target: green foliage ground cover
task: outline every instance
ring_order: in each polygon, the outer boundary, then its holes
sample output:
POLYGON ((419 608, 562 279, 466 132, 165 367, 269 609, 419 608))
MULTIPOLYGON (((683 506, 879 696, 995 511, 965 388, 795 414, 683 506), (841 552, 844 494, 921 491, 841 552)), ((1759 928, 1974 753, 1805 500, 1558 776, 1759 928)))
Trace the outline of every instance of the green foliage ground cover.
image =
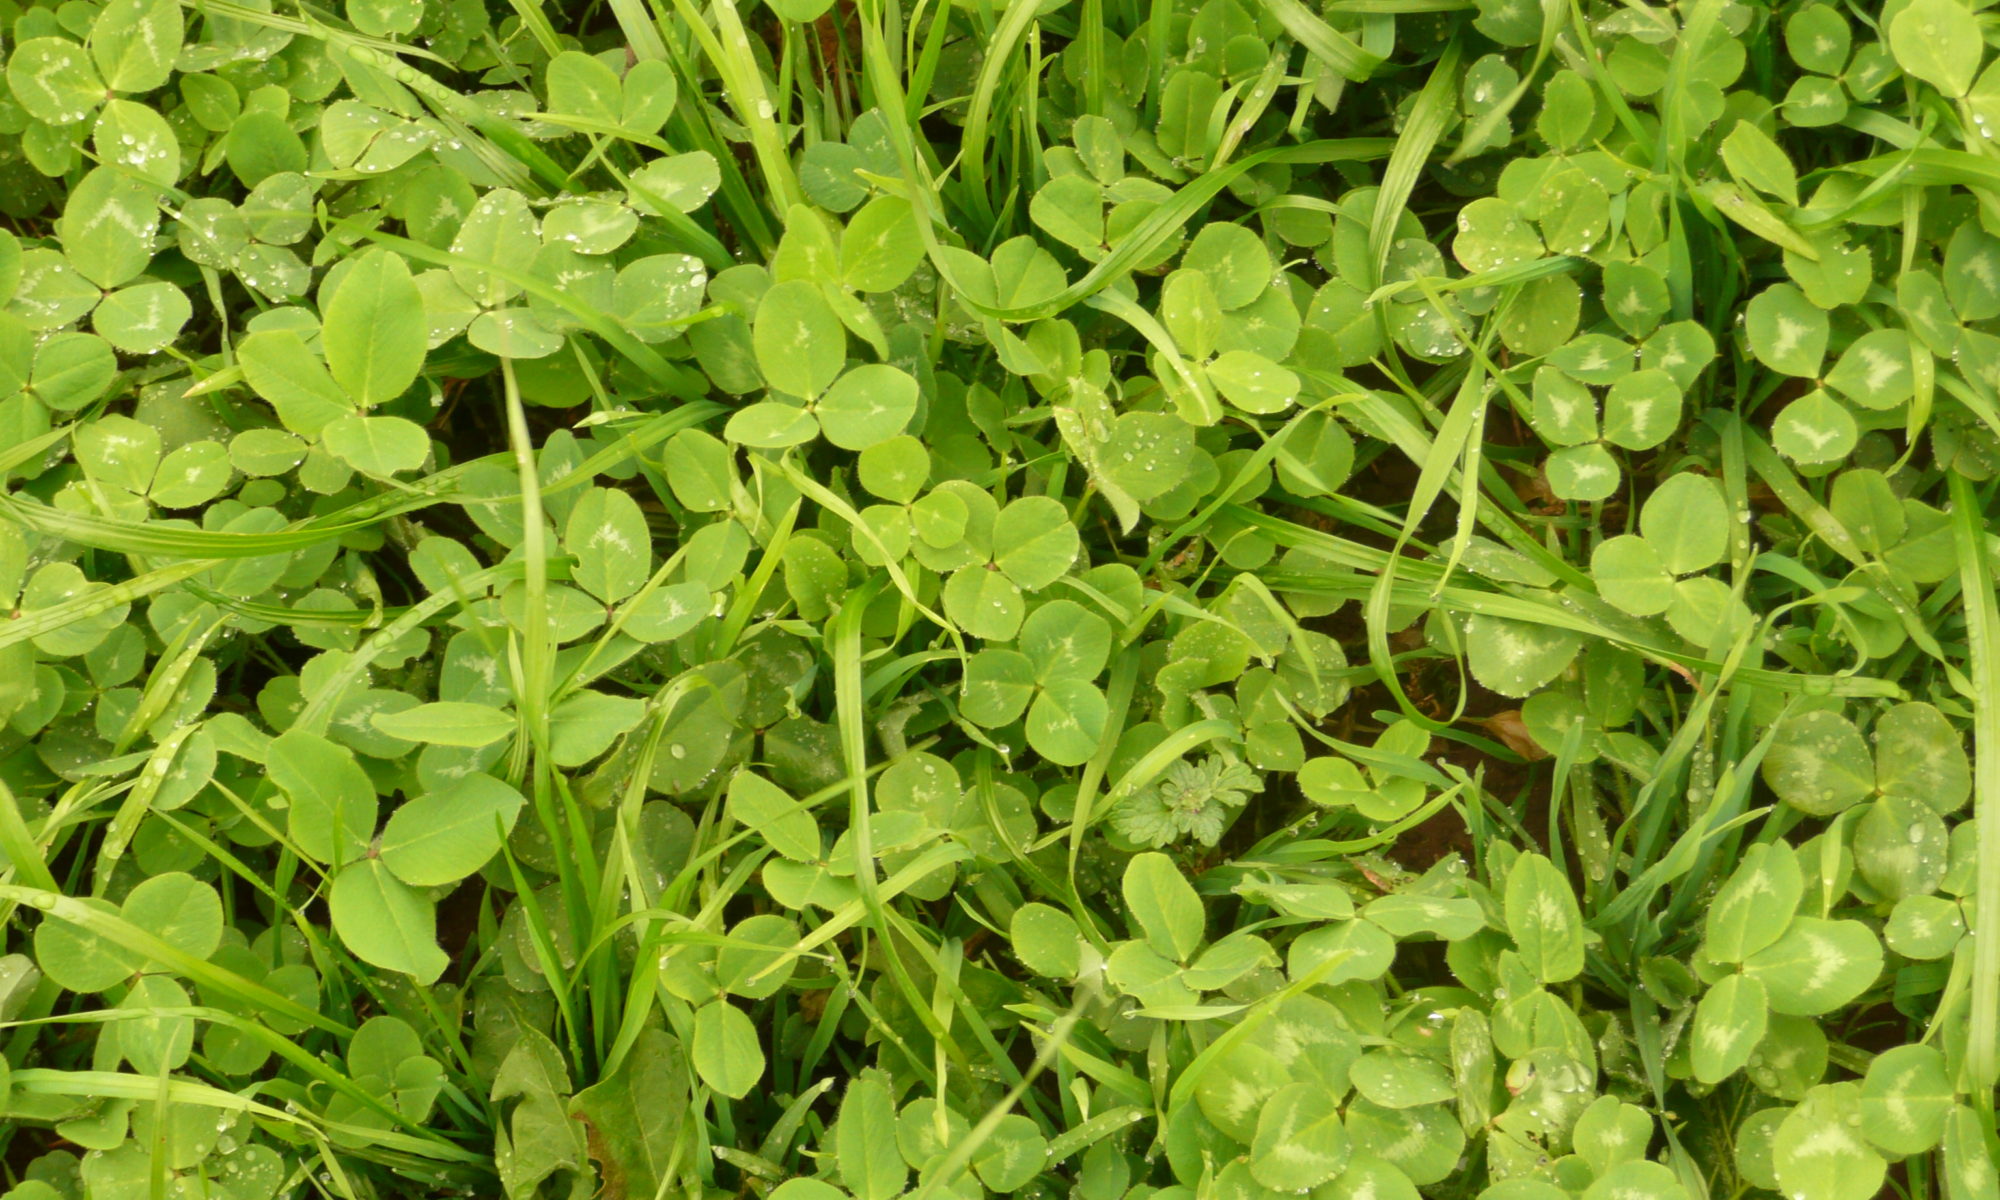
POLYGON ((327 1197, 1226 1200, 2000 1197, 2000 624, 1992 579, 2000 447, 2000 24, 1969 4, 1595 0, 622 0, 570 5, 472 0, 0 0, 0 1186, 8 1200, 327 1197))

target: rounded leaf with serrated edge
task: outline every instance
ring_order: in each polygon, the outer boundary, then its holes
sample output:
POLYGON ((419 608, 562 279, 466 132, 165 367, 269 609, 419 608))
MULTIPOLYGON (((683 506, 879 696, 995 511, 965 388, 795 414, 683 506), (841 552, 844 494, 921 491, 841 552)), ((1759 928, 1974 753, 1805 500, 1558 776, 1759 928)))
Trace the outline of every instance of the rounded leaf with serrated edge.
POLYGON ((1848 244, 1845 234, 1829 230, 1817 233, 1809 239, 1818 254, 1816 261, 1790 250, 1784 252, 1783 259, 1786 271, 1813 303, 1829 310, 1860 303, 1873 281, 1872 259, 1866 244, 1848 244))
POLYGON ((172 284, 161 282, 143 282, 111 292, 92 312, 92 328, 115 348, 129 354, 155 354, 172 343, 192 316, 192 306, 183 292, 172 284))
POLYGON ((1940 1158, 1940 1172, 1947 1181, 1947 1195, 1980 1200, 1989 1200, 2000 1188, 1995 1179, 1995 1166, 1980 1114, 1967 1104, 1955 1105, 1945 1127, 1940 1158))
POLYGON ((1020 1114, 1008 1114, 1001 1119, 987 1139, 974 1154, 972 1164, 979 1181, 992 1191, 1003 1194, 1016 1191, 1028 1184, 1045 1168, 1050 1148, 1032 1120, 1020 1114))
POLYGON ((381 835, 379 851, 383 864, 402 881, 416 887, 441 886, 466 878, 490 861, 514 826, 525 801, 517 790, 492 776, 473 773, 439 790, 411 799, 392 814, 381 835))
POLYGON ((1256 968, 1275 965, 1278 957, 1267 941, 1253 934, 1238 932, 1227 935, 1202 951, 1193 963, 1181 972, 1181 982, 1199 991, 1217 990, 1228 987, 1256 968))
POLYGON ((1545 462, 1544 471, 1553 494, 1562 499, 1581 501, 1600 501, 1608 498, 1617 492, 1622 476, 1617 462, 1604 446, 1594 443, 1563 448, 1552 453, 1545 462))
POLYGON ((1478 682, 1502 695, 1523 698, 1549 683, 1567 667, 1584 644, 1582 637, 1572 631, 1475 613, 1466 620, 1467 663, 1478 682))
MULTIPOLYGON (((1375 1200, 1420 1200, 1420 1193, 1407 1175, 1397 1166, 1357 1145, 1351 1154, 1348 1165, 1341 1174, 1324 1188, 1334 1196, 1371 1197, 1375 1200)), ((1518 1200, 1538 1200, 1538 1198, 1518 1198, 1518 1200)))
POLYGON ((1205 360, 1213 354, 1221 330, 1223 311, 1212 280, 1202 271, 1182 269, 1168 275, 1160 291, 1160 318, 1182 353, 1196 360, 1205 360))
MULTIPOLYGON (((669 253, 646 256, 621 267, 613 284, 613 307, 621 323, 640 341, 648 343, 665 342, 679 335, 700 306, 702 292, 709 279, 702 261, 690 255, 669 253)), ((749 391, 755 385, 748 383, 731 391, 749 391)), ((742 328, 741 318, 732 318, 733 328, 742 328)), ((748 362, 741 364, 741 373, 748 375, 748 362)), ((730 350, 740 349, 736 343, 729 343, 730 350)))
POLYGON ((230 439, 230 465, 248 476, 272 476, 292 470, 306 455, 306 444, 285 430, 245 430, 230 439))
POLYGON ((1194 1099, 1200 1113, 1213 1127, 1242 1144, 1253 1142, 1256 1124, 1269 1099, 1287 1082, 1284 1064, 1272 1052, 1253 1042, 1245 1041, 1233 1045, 1211 1062, 1195 1084, 1194 1099))
POLYGON ((682 430, 668 442, 664 457, 667 481, 676 499, 691 510, 699 512, 719 512, 729 508, 735 475, 732 452, 726 444, 702 429, 682 430))
POLYGON ((1852 40, 1851 30, 1836 6, 1826 3, 1814 3, 1798 10, 1787 20, 1784 31, 1786 47, 1794 62, 1803 69, 1829 75, 1838 74, 1847 62, 1852 40))
POLYGON ((1744 326, 1750 350, 1759 361, 1782 374, 1811 378, 1818 374, 1827 344, 1829 324, 1826 312, 1811 303, 1799 289, 1785 282, 1769 287, 1751 299, 1745 309, 1744 326))
POLYGON ((1301 791, 1311 802, 1327 807, 1352 806, 1375 790, 1358 767, 1345 758, 1329 755, 1308 759, 1296 776, 1301 791))
POLYGON ((297 334, 286 329, 250 333, 237 347, 238 361, 251 388, 271 405, 281 423, 295 435, 316 440, 329 423, 353 412, 352 403, 297 334))
POLYGON ((901 197, 880 196, 863 205, 849 220, 840 240, 840 262, 842 282, 848 287, 865 293, 892 291, 909 278, 924 258, 924 247, 909 202, 901 197))
POLYGON ((988 728, 998 728, 1019 719, 1034 694, 1034 662, 1015 650, 991 650, 976 653, 967 663, 957 707, 967 720, 988 728))
POLYGON ((328 452, 364 474, 383 477, 417 469, 429 456, 431 448, 429 438, 422 427, 407 419, 391 416, 344 416, 328 422, 321 431, 322 443, 328 452))
POLYGON ((1979 21, 1968 5, 1956 0, 1913 0, 1889 22, 1886 41, 1899 66, 1912 77, 1925 81, 1953 99, 1964 96, 1970 89, 1981 63, 1985 46, 1979 21))
POLYGON ((1425 934, 1446 941, 1457 941, 1474 935, 1486 926, 1483 912, 1475 901, 1464 897, 1453 898, 1419 895, 1409 892, 1388 894, 1369 903, 1363 911, 1363 916, 1401 940, 1411 940, 1425 934))
POLYGON ((1326 923, 1299 936, 1287 950, 1287 973, 1295 980, 1315 971, 1329 958, 1338 957, 1342 960, 1327 970, 1320 981, 1329 987, 1351 980, 1371 980, 1383 976, 1395 958, 1395 943, 1389 934, 1371 922, 1355 919, 1326 923))
POLYGON ((1207 276, 1219 304, 1224 311, 1240 308, 1254 301, 1271 287, 1272 269, 1269 255, 1261 239, 1251 230, 1243 226, 1222 222, 1213 222, 1203 226, 1190 243, 1182 259, 1182 266, 1200 271, 1207 276))
POLYGON ((1752 619, 1748 606, 1736 597, 1727 583, 1711 576, 1697 576, 1676 581, 1673 601, 1665 615, 1666 622, 1675 632, 1702 651, 1713 651, 1719 658, 1724 653, 1716 647, 1726 647, 1752 619))
POLYGON ((370 175, 391 171, 432 147, 437 135, 432 129, 410 122, 382 110, 353 101, 339 101, 322 112, 318 130, 320 143, 331 165, 340 170, 370 175))
POLYGON ((566 50, 551 59, 545 69, 549 112, 586 117, 607 125, 617 125, 621 120, 622 98, 621 83, 616 73, 599 58, 574 50, 566 50))
MULTIPOLYGON (((107 990, 130 979, 137 967, 130 956, 114 944, 79 926, 59 919, 47 919, 37 924, 33 936, 34 954, 44 976, 63 989, 80 993, 92 993, 107 990)), ((79 903, 109 915, 117 915, 118 909, 108 901, 94 897, 78 897, 79 903)))
POLYGON ((1778 1098, 1796 1101, 1802 1098, 1808 1089, 1823 1078, 1828 1062, 1828 1041, 1818 1021, 1773 1012, 1765 1038, 1752 1058, 1745 1072, 1760 1089, 1778 1098))
POLYGON ((761 449, 778 449, 812 441, 820 432, 819 424, 810 412, 798 406, 780 401, 763 401, 735 412, 724 427, 724 435, 730 442, 761 449))
POLYGON ((402 255, 379 248, 352 259, 326 306, 321 340, 330 373, 364 409, 395 399, 414 381, 425 362, 427 343, 423 301, 402 255))
POLYGON ((1584 140, 1595 117, 1596 107, 1593 85, 1576 71, 1565 70, 1558 72, 1543 85, 1542 107, 1535 117, 1535 128, 1552 149, 1560 151, 1574 149, 1584 140))
POLYGON ((1157 952, 1174 961, 1186 963, 1202 939, 1205 925, 1204 909, 1196 892, 1172 860, 1162 853, 1148 852, 1135 856, 1126 866, 1121 891, 1138 929, 1157 952))
POLYGON ((1789 1015, 1814 1016, 1836 1010, 1852 1001, 1874 983, 1881 971, 1884 953, 1873 932, 1862 922, 1799 916, 1776 943, 1744 959, 1744 973, 1765 983, 1772 1011, 1789 1015))
POLYGON ((214 888, 182 872, 173 872, 143 880, 128 894, 119 911, 126 921, 197 959, 207 959, 221 946, 224 930, 224 909, 214 888))
POLYGON ((549 713, 549 738, 547 754, 553 764, 566 767, 580 766, 601 754, 617 736, 628 731, 639 722, 645 711, 643 702, 635 698, 611 695, 587 689, 573 692, 549 713))
POLYGON ((1786 842, 1756 844, 1745 850, 1741 861, 1709 905, 1704 920, 1707 956, 1719 962, 1736 963, 1773 943, 1783 934, 1803 895, 1804 885, 1796 851, 1786 842))
POLYGON ((930 473, 930 455, 921 440, 906 434, 901 434, 871 445, 863 450, 857 464, 857 476, 863 487, 872 494, 892 503, 908 505, 917 498, 930 473))
POLYGON ((1872 553, 1882 554, 1902 541, 1907 530, 1907 517, 1900 498, 1883 472, 1864 468, 1844 471, 1834 478, 1827 504, 1828 509, 1862 548, 1872 553))
POLYGON ((1673 600, 1673 577, 1665 568, 1652 544, 1642 537, 1627 534, 1611 537, 1600 544, 1591 554, 1591 573, 1603 598, 1624 611, 1637 616, 1652 616, 1665 612, 1673 600))
POLYGON ((1650 368, 1636 371, 1614 382, 1607 391, 1603 407, 1603 437, 1607 442, 1628 450, 1648 450, 1660 445, 1679 428, 1682 412, 1681 388, 1667 372, 1650 368))
POLYGON ((1744 1066, 1765 1034, 1769 1017, 1766 991, 1761 981, 1739 974, 1728 975, 1701 997, 1693 1021, 1690 1046, 1690 1064, 1696 1079, 1706 1084, 1717 1084, 1744 1066))
POLYGON ((2000 239, 1986 232, 1975 221, 1960 224, 1946 245, 1943 265, 1942 284, 1951 306, 1961 321, 1978 321, 2000 316, 2000 239))
POLYGON ((1611 199, 1603 184, 1589 172, 1574 167, 1549 171, 1542 179, 1539 194, 1531 203, 1539 203, 1538 217, 1544 241, 1551 253, 1581 256, 1590 254, 1602 247, 1611 219, 1611 199))
POLYGON ((1866 742, 1852 723, 1835 711, 1815 710, 1788 717, 1777 728, 1773 742, 1760 768, 1764 782, 1786 803, 1812 816, 1831 816, 1867 798, 1874 790, 1874 768, 1866 742))
POLYGON ((1453 255, 1467 270, 1476 272, 1494 270, 1531 261, 1541 256, 1543 249, 1541 240, 1512 204, 1499 198, 1476 199, 1460 210, 1457 219, 1458 234, 1453 244, 1453 255))
POLYGON ((1671 300, 1666 281, 1659 272, 1643 264, 1615 262, 1604 265, 1602 280, 1602 303, 1607 314, 1628 335, 1639 337, 1651 333, 1658 323, 1671 310, 1671 300))
POLYGON ((1095 259, 1104 253, 1106 241, 1103 191, 1095 181, 1082 174, 1054 177, 1036 192, 1029 206, 1030 219, 1046 233, 1076 250, 1087 259, 1095 259))
POLYGON ((1966 931, 1964 914, 1958 902, 1935 895, 1906 896, 1896 903, 1884 925, 1883 936, 1889 949, 1906 958, 1917 960, 1938 959, 1950 954, 1966 931))
POLYGON ((1388 1109, 1406 1109, 1445 1102, 1456 1095, 1456 1087, 1444 1067, 1432 1061, 1395 1050, 1377 1049, 1364 1054, 1351 1065, 1349 1075, 1357 1093, 1371 1103, 1388 1109))
POLYGON ((1739 120, 1719 146, 1724 164, 1737 180, 1779 200, 1790 208, 1798 205, 1797 171, 1782 148, 1766 133, 1751 121, 1739 120))
POLYGON ((1812 465, 1841 461, 1851 454, 1859 440, 1860 429, 1852 413, 1823 389, 1815 389, 1785 406, 1773 422, 1771 429, 1772 446, 1795 462, 1812 465))
POLYGON ((1082 679, 1061 678, 1047 681, 1029 709, 1025 729, 1028 744, 1044 758, 1059 765, 1078 766, 1089 759, 1102 739, 1108 716, 1108 704, 1103 694, 1094 684, 1082 679))
POLYGON ((1787 123, 1795 127, 1808 128, 1838 124, 1848 113, 1848 97, 1837 80, 1815 76, 1803 76, 1793 82, 1782 102, 1781 109, 1787 123))
POLYGON ((1019 637, 1020 648, 1033 665, 1036 679, 1043 681, 1062 679, 1093 680, 1101 673, 1109 660, 1113 638, 1111 627, 1104 619, 1074 601, 1059 599, 1040 605, 1025 621, 1019 637))
POLYGON ((1654 1133, 1654 1120, 1645 1109, 1612 1096, 1599 1096, 1580 1114, 1572 1131, 1572 1142, 1577 1154, 1601 1174, 1618 1163, 1644 1158, 1654 1133))
POLYGON ((1704 368, 1714 359, 1716 351, 1713 338, 1704 327, 1694 321, 1677 321, 1664 326, 1648 337, 1641 349, 1640 367, 1664 369, 1685 389, 1692 388, 1704 368))
POLYGON ((19 256, 18 277, 10 314, 33 331, 49 331, 80 318, 102 299, 101 290, 78 271, 57 251, 45 248, 25 251, 19 256))
POLYGON ((1723 560, 1727 552, 1732 513, 1719 485, 1707 476, 1680 474, 1667 479, 1646 501, 1640 516, 1640 532, 1658 553, 1664 568, 1676 576, 1704 570, 1723 560))
POLYGON ((562 335, 545 325, 531 310, 523 308, 508 308, 481 313, 471 321, 466 332, 467 340, 474 346, 498 357, 532 360, 549 357, 561 349, 564 343, 562 335))
POLYGON ((334 878, 329 895, 329 913, 333 928, 350 951, 368 964, 411 975, 420 985, 435 983, 449 964, 449 958, 437 944, 434 906, 422 895, 393 876, 381 859, 368 858, 349 864, 334 878))
POLYGON ((1789 1195, 1805 1195, 1817 1200, 1871 1200, 1878 1195, 1886 1174, 1886 1163, 1863 1136, 1864 1113, 1860 1101, 1861 1088, 1850 1081, 1813 1087, 1777 1128, 1772 1145, 1772 1165, 1782 1192, 1789 1195))
POLYGON ((736 1099, 746 1096, 762 1077, 765 1069, 765 1058, 755 1023, 728 999, 717 998, 703 1005, 695 1014, 691 1059, 702 1082, 714 1091, 736 1099))
POLYGON ((290 799, 287 817, 291 840, 305 856, 319 862, 345 861, 363 853, 374 833, 378 802, 374 787, 349 750, 312 733, 294 729, 274 739, 267 749, 266 766, 269 777, 290 799))
POLYGON ((565 525, 564 548, 576 561, 571 580, 606 604, 614 604, 637 592, 652 572, 651 535, 643 512, 629 494, 616 489, 588 488, 578 498, 565 525))
POLYGON ((842 1181, 857 1200, 890 1200, 901 1193, 909 1172, 896 1141, 896 1113, 889 1087, 872 1071, 853 1081, 842 1100, 833 1133, 834 1158, 842 1181))
POLYGON ((1290 405, 1299 390, 1299 379, 1294 373, 1257 354, 1241 350, 1230 350, 1222 353, 1205 368, 1211 381, 1222 395, 1238 408, 1251 413, 1266 414, 1280 412, 1290 405))
POLYGON ((793 280, 771 286, 758 302, 753 325, 753 345, 760 370, 772 389, 803 398, 816 397, 839 377, 846 358, 846 330, 815 284, 805 280, 793 280))
MULTIPOLYGON (((1194 428, 1173 413, 1121 413, 1112 424, 1109 436, 1097 458, 1097 468, 1108 481, 1141 505, 1156 499, 1184 482, 1198 452, 1194 428)), ((1296 433, 1289 443, 1295 447, 1298 441, 1296 433)))
POLYGON ((1043 977, 1061 979, 1073 977, 1080 968, 1083 943, 1076 921, 1067 913, 1042 903, 1028 903, 1016 909, 1009 926, 1009 940, 1015 955, 1026 968, 1043 977))
POLYGON ((1744 1182, 1773 1192, 1778 1186, 1771 1162, 1771 1146, 1777 1127, 1791 1110, 1789 1106, 1781 1105, 1758 1110, 1747 1117, 1735 1129, 1734 1163, 1744 1182))
POLYGON ((1671 1169, 1659 1163, 1644 1159, 1637 1159, 1616 1164, 1600 1176, 1584 1191, 1582 1200, 1688 1200, 1688 1192, 1671 1169))
POLYGON ((672 67, 664 60, 642 60, 632 65, 625 73, 622 82, 621 123, 625 129, 646 133, 656 132, 670 116, 678 99, 676 78, 672 67))
POLYGON ((942 595, 946 617, 966 633, 990 641, 1010 641, 1019 630, 1025 615, 1025 602, 1019 588, 1002 573, 978 565, 957 570, 947 579, 942 595))
POLYGON ((659 215, 669 211, 690 213, 700 208, 717 191, 721 181, 720 168, 714 156, 703 149, 657 158, 631 175, 628 190, 630 204, 640 212, 649 215, 659 215))
POLYGON ((155 475, 147 497, 163 508, 187 508, 206 504, 226 490, 232 478, 232 470, 227 451, 216 441, 202 440, 183 445, 166 455, 155 475))
POLYGON ((714 969, 717 985, 727 994, 751 1000, 762 999, 772 995, 790 980, 798 960, 788 953, 799 940, 799 928, 790 918, 774 914, 762 914, 746 918, 730 928, 727 935, 731 944, 717 948, 714 969))
POLYGON ((1861 1134, 1884 1154, 1900 1157, 1925 1153, 1940 1143, 1956 1096, 1943 1054, 1931 1045, 1911 1044, 1886 1049, 1870 1063, 1860 1089, 1861 1134))
POLYGON ((1360 1097, 1349 1104, 1344 1116, 1358 1156, 1363 1151, 1377 1154, 1395 1165, 1412 1182, 1423 1186, 1439 1182, 1450 1176, 1467 1140, 1459 1121, 1443 1103, 1391 1110, 1360 1097))
POLYGON ((1878 719, 1874 729, 1876 783, 1883 794, 1918 799, 1942 815, 1957 811, 1971 795, 1972 776, 1963 737, 1930 703, 1906 701, 1891 708, 1878 719))
POLYGON ((1080 537, 1060 502, 1048 496, 1027 496, 1009 503, 995 518, 992 533, 993 559, 1002 572, 1023 590, 1036 591, 1051 585, 1069 570, 1080 550, 1080 537))
POLYGON ((1853 827, 1853 852, 1856 871, 1884 898, 1891 901, 1935 891, 1945 875, 1949 852, 1949 833, 1941 816, 1919 799, 1885 795, 1866 807, 1853 827))
POLYGON ((786 858, 798 862, 814 862, 821 858, 823 847, 819 829, 811 811, 798 805, 784 790, 752 771, 742 769, 730 781, 727 791, 727 812, 737 821, 758 833, 771 848, 786 858))
POLYGON ((74 457, 91 480, 114 485, 135 493, 145 491, 153 478, 161 455, 161 436, 153 427, 118 414, 108 414, 80 428, 74 436, 74 457))
POLYGON ((63 37, 35 37, 19 43, 7 63, 7 78, 13 97, 30 116, 52 125, 69 125, 89 115, 105 98, 105 85, 82 47, 63 37))
POLYGON ((1290 1193, 1316 1187, 1339 1174, 1346 1166, 1352 1149, 1340 1119, 1336 1098, 1320 1085, 1304 1082, 1287 1085, 1267 1100, 1259 1116, 1250 1152, 1250 1174, 1262 1186, 1290 1193))
POLYGON ((1538 369, 1533 377, 1531 422, 1536 432, 1553 446, 1569 446, 1594 441, 1598 436, 1596 399, 1585 386, 1553 367, 1544 366, 1538 369))
POLYGON ((106 102, 93 128, 92 143, 100 162, 112 163, 127 169, 155 184, 170 187, 180 177, 182 163, 180 145, 166 119, 150 106, 126 100, 114 99, 106 102))
POLYGON ((1826 385, 1853 403, 1871 410, 1891 409, 1909 399, 1914 391, 1914 373, 1912 367, 1913 344, 1908 333, 1900 329, 1881 329, 1864 334, 1848 346, 1826 377, 1826 385))
POLYGON ((108 88, 134 94, 157 89, 169 80, 182 44, 184 24, 177 0, 111 0, 92 22, 90 43, 91 55, 108 88))
POLYGON ((72 188, 57 227, 67 261, 86 279, 102 288, 111 288, 130 281, 144 271, 152 258, 159 219, 158 206, 149 188, 109 167, 95 168, 72 188))
MULTIPOLYGON (((847 212, 866 200, 870 189, 856 177, 855 172, 868 167, 859 150, 845 143, 822 141, 806 147, 799 160, 799 176, 802 191, 810 202, 832 212, 847 212)), ((782 0, 778 6, 781 11, 798 5, 801 0, 782 0)), ((802 0, 823 9, 830 6, 830 0, 802 0)))
POLYGON ((919 390, 915 379, 898 368, 882 364, 861 365, 841 376, 815 405, 820 425, 827 440, 847 450, 864 450, 900 434, 917 410, 919 390))
POLYGON ((1530 970, 1545 983, 1558 983, 1575 977, 1584 967, 1584 942, 1582 917, 1571 885, 1545 856, 1533 853, 1521 855, 1509 873, 1505 890, 1504 905, 1507 927, 1530 970))

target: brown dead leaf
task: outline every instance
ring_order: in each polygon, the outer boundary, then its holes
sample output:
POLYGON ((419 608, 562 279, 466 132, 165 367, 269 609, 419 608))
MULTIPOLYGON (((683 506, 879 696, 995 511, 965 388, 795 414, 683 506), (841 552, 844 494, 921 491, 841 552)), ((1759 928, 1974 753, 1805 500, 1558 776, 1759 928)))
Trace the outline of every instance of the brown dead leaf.
POLYGON ((1510 750, 1528 761, 1537 761, 1548 758, 1549 754, 1529 733, 1519 709, 1508 709, 1479 720, 1481 726, 1510 750))

